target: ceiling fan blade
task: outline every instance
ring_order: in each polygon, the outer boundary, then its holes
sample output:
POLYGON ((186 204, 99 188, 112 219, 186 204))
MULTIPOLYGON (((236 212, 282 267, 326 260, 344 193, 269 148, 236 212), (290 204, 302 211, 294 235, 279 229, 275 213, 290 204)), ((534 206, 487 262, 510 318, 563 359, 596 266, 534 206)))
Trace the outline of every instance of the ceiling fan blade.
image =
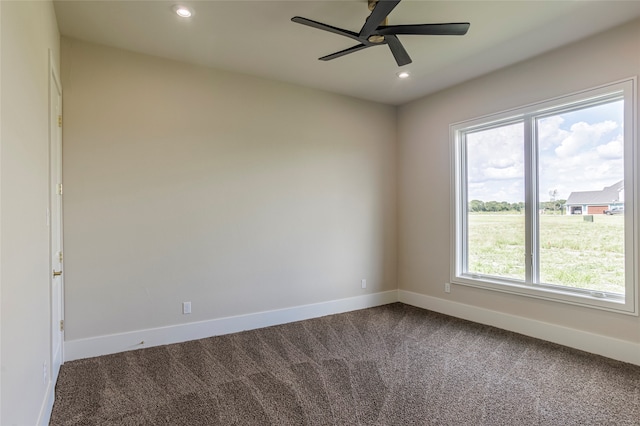
POLYGON ((405 34, 408 35, 465 35, 470 27, 470 23, 441 23, 437 24, 426 24, 381 26, 373 33, 383 35, 405 34))
POLYGON ((362 41, 359 38, 357 33, 339 28, 308 19, 302 17, 296 16, 291 19, 292 23, 293 22, 329 32, 347 37, 358 41, 362 41))
POLYGON ((386 35, 385 39, 399 67, 412 63, 412 61, 408 54, 399 40, 395 35, 386 35))
POLYGON ((360 38, 367 38, 374 33, 377 28, 397 5, 401 0, 379 0, 370 15, 367 19, 361 30, 359 34, 360 38))
POLYGON ((344 50, 328 55, 319 58, 319 60, 328 61, 348 54, 353 53, 358 51, 372 46, 372 44, 367 45, 363 44, 360 44, 344 50))

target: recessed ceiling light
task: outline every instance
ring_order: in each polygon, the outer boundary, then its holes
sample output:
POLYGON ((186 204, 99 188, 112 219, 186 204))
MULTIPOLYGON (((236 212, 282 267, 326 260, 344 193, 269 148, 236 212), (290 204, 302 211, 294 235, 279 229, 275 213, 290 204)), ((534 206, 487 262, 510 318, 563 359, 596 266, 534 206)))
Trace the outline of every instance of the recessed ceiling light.
POLYGON ((401 79, 405 79, 409 77, 411 75, 408 72, 405 71, 397 73, 397 77, 401 79))
POLYGON ((188 18, 192 16, 192 11, 188 8, 184 6, 181 6, 177 5, 173 7, 174 12, 179 16, 184 18, 188 18))

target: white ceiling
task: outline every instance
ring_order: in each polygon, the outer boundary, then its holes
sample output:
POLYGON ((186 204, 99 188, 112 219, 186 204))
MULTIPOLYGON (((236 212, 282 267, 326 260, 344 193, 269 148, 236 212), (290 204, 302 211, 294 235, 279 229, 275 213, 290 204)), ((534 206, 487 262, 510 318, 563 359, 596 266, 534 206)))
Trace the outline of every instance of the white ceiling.
POLYGON ((403 0, 389 16, 389 24, 453 22, 471 22, 470 31, 464 36, 398 36, 414 62, 401 68, 411 73, 410 79, 400 80, 395 76, 400 70, 386 45, 377 46, 327 62, 317 61, 318 57, 356 45, 353 40, 291 22, 291 18, 296 15, 357 32, 369 13, 366 0, 221 1, 217 0, 184 1, 142 0, 74 1, 54 0, 60 33, 66 36, 133 51, 287 82, 394 105, 401 104, 599 32, 640 16, 640 1, 572 1, 564 0, 542 1, 447 1, 403 0), (180 18, 171 11, 175 4, 187 5, 195 12, 191 19, 180 18))

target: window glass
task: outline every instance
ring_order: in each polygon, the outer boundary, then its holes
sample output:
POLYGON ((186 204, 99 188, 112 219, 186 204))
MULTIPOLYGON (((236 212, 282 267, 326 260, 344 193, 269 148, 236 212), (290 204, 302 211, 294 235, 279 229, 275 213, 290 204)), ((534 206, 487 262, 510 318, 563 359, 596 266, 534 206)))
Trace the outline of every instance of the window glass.
POLYGON ((519 122, 466 134, 467 176, 466 184, 468 205, 467 214, 467 238, 468 256, 467 273, 472 274, 505 277, 521 280, 525 279, 524 158, 523 122, 519 122))
POLYGON ((537 137, 539 177, 539 224, 540 282, 597 291, 624 294, 625 269, 624 254, 624 165, 623 122, 624 104, 621 99, 612 102, 551 115, 537 120, 537 137))

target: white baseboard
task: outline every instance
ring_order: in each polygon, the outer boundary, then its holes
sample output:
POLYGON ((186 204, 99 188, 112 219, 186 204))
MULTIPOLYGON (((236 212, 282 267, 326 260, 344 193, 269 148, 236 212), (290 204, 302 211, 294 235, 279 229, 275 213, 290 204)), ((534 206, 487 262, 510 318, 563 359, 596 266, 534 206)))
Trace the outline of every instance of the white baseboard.
POLYGON ((410 305, 502 329, 537 338, 632 364, 640 365, 640 344, 552 324, 499 312, 403 290, 398 290, 398 301, 410 305))
POLYGON ((132 350, 182 342, 271 326, 377 306, 397 302, 397 290, 383 292, 313 304, 305 305, 282 309, 176 325, 67 341, 64 345, 64 351, 65 361, 70 361, 132 350))
POLYGON ((640 344, 508 314, 403 290, 383 292, 313 304, 191 323, 67 341, 64 346, 65 361, 87 358, 138 349, 182 342, 292 322, 392 303, 398 301, 406 304, 533 337, 640 366, 640 344))
POLYGON ((37 425, 40 426, 45 426, 49 425, 51 415, 54 403, 55 396, 54 392, 55 388, 55 384, 58 378, 54 376, 54 380, 49 382, 42 405, 40 411, 38 418, 37 425))

